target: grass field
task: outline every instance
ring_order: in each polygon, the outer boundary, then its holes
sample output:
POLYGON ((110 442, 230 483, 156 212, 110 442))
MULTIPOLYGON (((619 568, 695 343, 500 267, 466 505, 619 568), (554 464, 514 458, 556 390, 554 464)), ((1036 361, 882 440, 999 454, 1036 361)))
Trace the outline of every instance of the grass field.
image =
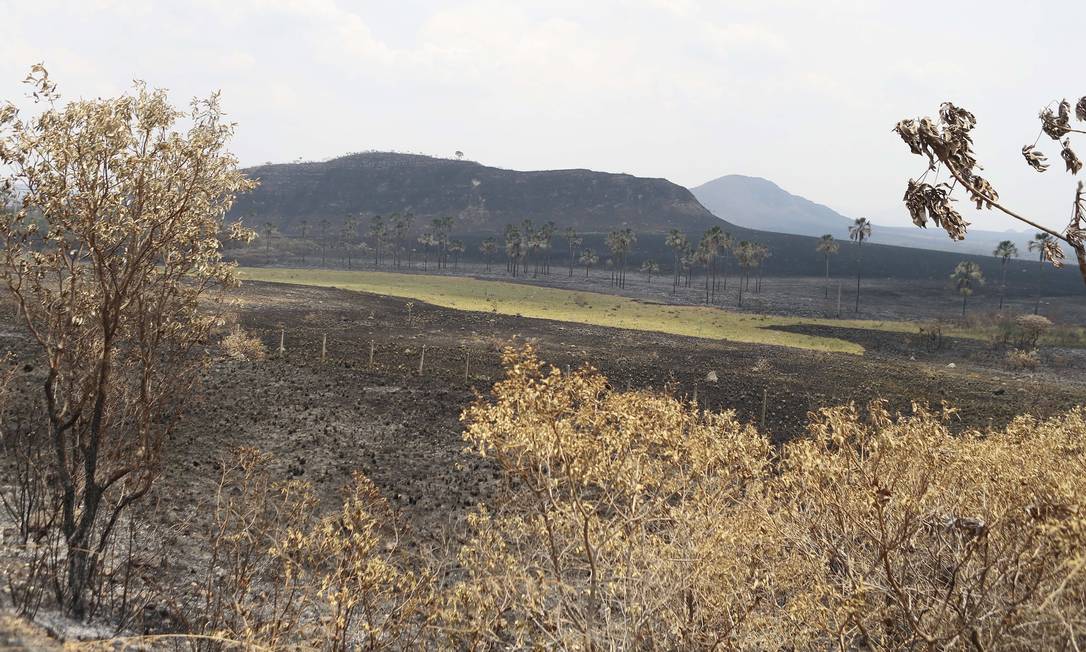
POLYGON ((716 308, 654 304, 612 295, 575 291, 496 281, 485 281, 472 278, 393 273, 271 268, 241 268, 240 275, 242 279, 331 287, 411 299, 453 309, 510 315, 750 343, 786 346, 812 350, 863 354, 863 347, 841 339, 790 333, 769 329, 774 326, 825 325, 903 332, 916 332, 916 325, 907 322, 797 318, 736 313, 716 308))

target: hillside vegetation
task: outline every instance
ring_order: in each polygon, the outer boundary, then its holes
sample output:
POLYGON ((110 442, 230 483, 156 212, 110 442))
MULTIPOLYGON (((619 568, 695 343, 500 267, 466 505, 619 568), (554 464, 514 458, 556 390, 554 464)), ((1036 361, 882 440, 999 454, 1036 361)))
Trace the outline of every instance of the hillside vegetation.
POLYGON ((665 232, 671 228, 706 228, 720 222, 684 188, 664 179, 654 179, 585 170, 514 171, 490 167, 473 162, 385 152, 370 152, 345 156, 323 162, 266 165, 244 170, 261 184, 255 191, 239 197, 231 216, 275 223, 285 234, 297 233, 301 220, 308 219, 314 228, 320 218, 341 222, 345 216, 412 213, 418 223, 448 215, 454 218, 456 232, 498 232, 505 224, 530 219, 540 223, 552 221, 586 232, 605 233, 623 223, 640 232, 665 232))

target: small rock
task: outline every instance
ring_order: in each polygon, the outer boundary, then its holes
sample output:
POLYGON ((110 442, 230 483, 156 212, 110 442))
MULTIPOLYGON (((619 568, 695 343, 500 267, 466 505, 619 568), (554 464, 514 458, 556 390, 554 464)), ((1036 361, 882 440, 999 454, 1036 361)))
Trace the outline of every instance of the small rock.
POLYGON ((948 364, 947 363, 947 368, 956 368, 956 364, 952 362, 948 364))
POLYGON ((715 371, 709 371, 705 379, 708 382, 715 382, 719 381, 717 375, 715 371))

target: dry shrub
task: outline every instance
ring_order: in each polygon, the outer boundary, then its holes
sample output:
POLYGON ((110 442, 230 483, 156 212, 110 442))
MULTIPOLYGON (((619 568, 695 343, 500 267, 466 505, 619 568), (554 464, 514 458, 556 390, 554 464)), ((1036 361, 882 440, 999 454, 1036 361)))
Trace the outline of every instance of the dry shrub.
POLYGON ((358 649, 400 649, 413 646, 428 617, 432 588, 429 577, 408 570, 399 549, 395 514, 371 482, 359 473, 343 491, 343 502, 338 512, 320 517, 314 487, 300 480, 275 481, 272 470, 273 457, 252 449, 242 449, 222 470, 215 511, 215 524, 209 544, 210 557, 202 588, 201 620, 190 623, 190 632, 210 639, 193 639, 194 644, 221 647, 224 640, 247 647, 271 648, 358 649))
POLYGON ((1030 370, 1037 369, 1040 365, 1040 358, 1035 350, 1030 350, 1012 349, 1007 352, 1005 358, 1006 363, 1010 368, 1020 370, 1030 370))
POLYGON ((739 424, 732 413, 717 414, 700 411, 673 398, 640 392, 613 393, 602 376, 587 369, 568 374, 544 369, 529 348, 526 353, 506 350, 507 378, 494 387, 495 403, 480 402, 465 412, 466 437, 482 455, 495 457, 509 482, 509 490, 492 509, 482 509, 471 518, 472 537, 458 557, 466 576, 448 593, 443 630, 451 647, 644 648, 686 649, 710 647, 728 640, 756 640, 766 625, 773 596, 766 581, 783 548, 770 543, 761 496, 770 461, 770 443, 750 427, 739 424))
POLYGON ((1076 649, 1086 640, 1086 409, 1045 421, 1020 416, 1002 431, 950 433, 951 408, 936 414, 916 404, 909 415, 891 415, 882 403, 824 409, 812 415, 808 433, 775 453, 767 439, 729 413, 712 413, 665 395, 615 391, 590 368, 566 374, 543 365, 529 347, 503 353, 508 376, 464 413, 466 438, 480 455, 496 459, 505 480, 496 500, 471 514, 454 571, 418 571, 398 553, 396 517, 366 478, 356 475, 338 512, 320 518, 311 486, 301 481, 274 482, 268 456, 246 450, 223 472, 203 604, 204 621, 191 632, 256 647, 480 649, 879 649, 1076 649))
POLYGON ((918 329, 918 338, 928 352, 933 352, 942 350, 946 344, 946 338, 944 332, 944 323, 938 320, 934 320, 927 323, 921 324, 918 329))
POLYGON ((776 584, 794 583, 781 611, 798 638, 819 646, 832 642, 842 647, 908 648, 1059 649, 1080 638, 1085 621, 1083 570, 1086 546, 1086 456, 1082 444, 1086 429, 1081 409, 1045 422, 1019 417, 1003 431, 953 436, 945 425, 952 412, 935 415, 915 405, 912 416, 894 418, 875 402, 863 422, 853 406, 822 410, 812 421, 809 436, 786 446, 776 494, 779 505, 772 521, 787 534, 789 552, 797 559, 788 578, 777 573, 776 584))
POLYGON ((459 648, 516 647, 690 649, 725 647, 769 650, 788 640, 798 648, 1052 649, 1082 642, 1086 537, 1086 422, 1081 409, 1044 423, 1020 417, 1003 431, 953 436, 946 425, 953 411, 934 414, 916 405, 911 416, 892 416, 876 401, 862 420, 855 406, 827 409, 813 415, 809 435, 786 445, 776 466, 766 439, 728 414, 707 413, 663 395, 611 391, 603 377, 589 370, 568 374, 543 367, 530 349, 504 354, 509 376, 495 387, 493 402, 480 402, 466 412, 467 438, 480 453, 498 460, 507 480, 505 495, 470 519, 471 537, 458 556, 463 574, 446 595, 440 629, 446 645, 459 648))
POLYGON ((221 340, 221 347, 228 357, 241 360, 260 361, 266 358, 266 347, 260 338, 245 331, 239 325, 221 340))
POLYGON ((1021 315, 1015 319, 1015 324, 1017 328, 1018 342, 1019 348, 1031 349, 1036 348, 1038 341, 1053 328, 1053 323, 1045 317, 1040 315, 1021 315))

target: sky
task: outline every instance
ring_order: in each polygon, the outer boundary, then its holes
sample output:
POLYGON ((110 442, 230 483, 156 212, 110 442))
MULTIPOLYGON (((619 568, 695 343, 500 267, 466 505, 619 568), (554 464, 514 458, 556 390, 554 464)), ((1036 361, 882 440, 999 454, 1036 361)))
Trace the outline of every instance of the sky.
MULTIPOLYGON (((1007 204, 1049 225, 1065 225, 1075 187, 1051 141, 1040 142, 1054 166, 1042 176, 1026 166, 1019 151, 1039 134, 1038 111, 1052 101, 1086 95, 1086 50, 1080 33, 1086 23, 1086 2, 862 2, 858 0, 550 0, 535 2, 512 0, 160 0, 0 0, 0 97, 28 107, 23 79, 32 63, 43 62, 67 98, 112 96, 127 90, 135 78, 169 90, 176 104, 220 90, 225 110, 238 125, 232 148, 244 165, 326 159, 356 151, 389 150, 451 157, 456 150, 486 165, 522 170, 580 168, 666 178, 689 188, 727 173, 760 176, 850 216, 898 226, 910 223, 900 201, 908 177, 922 174, 925 165, 890 130, 902 118, 933 114, 948 99, 977 114, 976 149, 988 177, 1007 204)), ((976 229, 1018 228, 1018 223, 990 212, 966 211, 976 229)), ((1081 137, 1080 156, 1086 159, 1086 137, 1081 137)))

